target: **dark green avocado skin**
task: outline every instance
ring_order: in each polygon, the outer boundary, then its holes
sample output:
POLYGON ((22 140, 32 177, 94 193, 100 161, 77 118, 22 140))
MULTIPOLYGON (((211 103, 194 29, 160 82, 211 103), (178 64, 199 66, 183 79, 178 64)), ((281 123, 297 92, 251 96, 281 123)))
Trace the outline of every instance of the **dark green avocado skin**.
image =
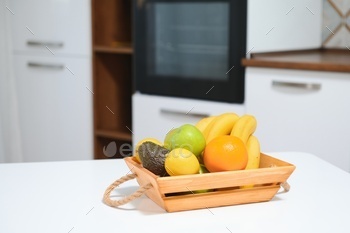
POLYGON ((143 167, 149 170, 156 175, 161 176, 168 176, 167 172, 166 172, 164 164, 166 156, 170 151, 167 149, 152 142, 146 141, 139 146, 138 151, 140 159, 142 163, 143 167))

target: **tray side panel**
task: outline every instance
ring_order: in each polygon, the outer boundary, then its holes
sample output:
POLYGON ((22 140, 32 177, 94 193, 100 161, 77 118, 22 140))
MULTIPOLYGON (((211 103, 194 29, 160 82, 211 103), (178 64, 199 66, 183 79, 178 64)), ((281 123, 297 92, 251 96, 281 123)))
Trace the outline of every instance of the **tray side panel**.
POLYGON ((262 187, 251 189, 242 189, 227 191, 219 191, 211 193, 197 194, 190 194, 181 196, 177 196, 169 197, 164 198, 165 206, 166 211, 170 212, 174 212, 187 210, 200 209, 215 207, 235 205, 268 201, 272 199, 278 191, 280 187, 279 185, 274 185, 272 186, 262 187))
POLYGON ((158 177, 144 168, 139 164, 134 161, 129 157, 128 158, 124 158, 124 160, 129 168, 131 172, 137 175, 136 179, 140 186, 146 185, 150 182, 152 184, 152 188, 148 189, 145 194, 153 201, 157 204, 164 209, 165 209, 164 201, 163 201, 161 193, 160 194, 157 179, 158 177))
POLYGON ((186 176, 173 177, 169 177, 159 178, 158 181, 160 192, 164 194, 169 193, 199 190, 204 189, 210 189, 230 187, 258 184, 276 183, 285 182, 288 178, 294 169, 291 165, 290 167, 282 167, 266 168, 251 170, 247 170, 231 172, 210 173, 206 174, 186 176))

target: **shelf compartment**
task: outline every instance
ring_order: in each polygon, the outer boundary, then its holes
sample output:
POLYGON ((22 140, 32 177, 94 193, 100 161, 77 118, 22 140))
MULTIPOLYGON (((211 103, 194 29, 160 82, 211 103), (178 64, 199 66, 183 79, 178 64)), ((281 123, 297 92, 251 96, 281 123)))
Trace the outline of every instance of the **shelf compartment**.
POLYGON ((103 46, 93 46, 94 52, 103 53, 121 54, 133 54, 133 48, 130 46, 121 46, 117 47, 103 46))
POLYGON ((131 132, 123 132, 110 130, 106 130, 98 129, 100 130, 95 130, 95 136, 108 138, 110 139, 123 140, 131 142, 132 138, 132 136, 131 132))
POLYGON ((116 132, 128 132, 127 127, 132 130, 131 119, 131 114, 132 76, 132 57, 119 54, 101 53, 94 55, 94 109, 95 129, 107 129, 116 132))
POLYGON ((132 29, 131 25, 132 11, 132 1, 118 0, 112 0, 114 1, 106 0, 95 0, 92 2, 93 14, 93 33, 94 31, 93 40, 94 45, 102 45, 110 47, 113 47, 113 45, 116 41, 121 42, 128 42, 132 41, 132 29))
POLYGON ((131 156, 133 152, 133 148, 131 143, 130 141, 120 140, 115 140, 107 138, 99 137, 95 137, 95 149, 94 147, 95 153, 95 159, 104 159, 119 158, 123 158, 131 156))

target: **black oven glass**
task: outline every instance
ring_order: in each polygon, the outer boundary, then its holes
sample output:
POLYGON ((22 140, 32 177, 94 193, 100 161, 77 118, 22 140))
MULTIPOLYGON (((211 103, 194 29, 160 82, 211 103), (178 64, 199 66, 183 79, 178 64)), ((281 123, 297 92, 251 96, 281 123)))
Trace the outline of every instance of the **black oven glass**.
POLYGON ((134 23, 135 57, 134 70, 136 89, 142 93, 171 96, 241 103, 244 95, 244 70, 240 64, 241 58, 245 56, 246 23, 246 5, 245 1, 219 1, 193 0, 181 1, 173 0, 169 1, 161 0, 135 1, 134 23))

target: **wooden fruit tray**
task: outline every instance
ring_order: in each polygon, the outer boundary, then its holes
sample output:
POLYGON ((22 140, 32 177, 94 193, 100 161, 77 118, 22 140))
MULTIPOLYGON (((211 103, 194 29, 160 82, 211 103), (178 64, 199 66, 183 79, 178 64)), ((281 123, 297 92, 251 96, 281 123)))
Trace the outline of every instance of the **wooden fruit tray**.
POLYGON ((281 185, 287 180, 294 170, 295 166, 289 163, 261 153, 260 165, 259 169, 233 171, 201 174, 166 177, 160 177, 155 175, 146 169, 129 157, 124 159, 131 172, 136 175, 136 178, 140 186, 153 185, 146 191, 146 195, 157 204, 169 212, 215 207, 241 204, 268 201, 272 199, 278 191, 281 185), (196 190, 210 190, 207 192, 198 193, 196 190))

